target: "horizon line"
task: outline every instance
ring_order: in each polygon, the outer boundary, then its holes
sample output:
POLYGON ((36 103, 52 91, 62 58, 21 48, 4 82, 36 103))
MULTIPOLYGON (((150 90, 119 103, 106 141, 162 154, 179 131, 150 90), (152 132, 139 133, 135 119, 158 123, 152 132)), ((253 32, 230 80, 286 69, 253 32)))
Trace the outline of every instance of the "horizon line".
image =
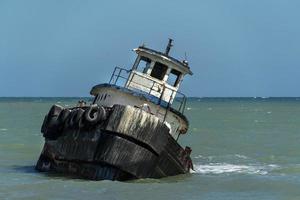
MULTIPOLYGON (((187 98, 264 98, 262 99, 269 98, 300 98, 300 96, 268 96, 270 97, 264 96, 230 96, 205 96, 201 97, 195 96, 187 96, 187 98)), ((95 96, 0 96, 0 98, 92 98, 95 96)))

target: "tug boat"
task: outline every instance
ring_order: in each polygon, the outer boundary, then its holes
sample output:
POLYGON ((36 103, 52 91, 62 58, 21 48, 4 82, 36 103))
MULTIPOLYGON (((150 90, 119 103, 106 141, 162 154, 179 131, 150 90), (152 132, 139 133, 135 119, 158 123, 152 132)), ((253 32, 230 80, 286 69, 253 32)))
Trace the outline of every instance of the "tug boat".
POLYGON ((116 180, 123 181, 142 178, 159 178, 187 173, 193 168, 191 157, 191 147, 181 147, 178 142, 180 136, 187 133, 189 124, 184 114, 187 99, 185 95, 178 91, 185 75, 193 75, 186 60, 180 61, 170 56, 169 53, 172 46, 172 39, 170 39, 164 53, 142 46, 135 49, 137 57, 131 70, 116 67, 110 79, 109 83, 96 85, 91 89, 90 94, 94 96, 93 102, 89 105, 81 101, 73 108, 65 108, 59 105, 53 105, 44 119, 41 131, 46 140, 35 169, 41 172, 55 172, 72 175, 81 178, 96 180, 116 180))

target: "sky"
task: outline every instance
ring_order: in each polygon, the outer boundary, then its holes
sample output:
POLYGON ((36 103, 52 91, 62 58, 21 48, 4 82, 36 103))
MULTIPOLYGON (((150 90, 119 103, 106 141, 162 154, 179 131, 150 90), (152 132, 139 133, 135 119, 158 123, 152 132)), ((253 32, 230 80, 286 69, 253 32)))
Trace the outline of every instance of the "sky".
POLYGON ((168 38, 174 38, 174 46, 171 50, 170 55, 180 60, 184 59, 185 52, 194 75, 185 77, 180 90, 188 96, 207 97, 291 97, 300 96, 300 11, 300 1, 296 0, 164 0, 125 0, 121 1, 111 0, 0 0, 0 96, 13 97, 89 96, 89 92, 92 86, 101 83, 108 82, 115 66, 131 68, 136 56, 132 49, 144 43, 147 47, 163 51, 166 47, 168 38))

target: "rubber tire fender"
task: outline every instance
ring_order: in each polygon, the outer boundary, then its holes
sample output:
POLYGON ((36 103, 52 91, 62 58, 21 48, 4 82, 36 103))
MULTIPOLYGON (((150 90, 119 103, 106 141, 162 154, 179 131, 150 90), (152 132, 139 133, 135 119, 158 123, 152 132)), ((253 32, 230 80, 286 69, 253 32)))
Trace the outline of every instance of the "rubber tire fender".
POLYGON ((58 117, 62 110, 64 110, 64 108, 62 106, 54 104, 50 109, 47 115, 45 116, 43 124, 41 129, 42 129, 43 136, 47 139, 55 140, 60 134, 59 128, 61 124, 59 124, 58 119, 58 117))
POLYGON ((71 111, 68 109, 63 109, 65 110, 61 111, 58 117, 58 121, 60 124, 64 124, 69 115, 70 115, 71 111))
POLYGON ((61 112, 64 108, 62 106, 58 105, 56 105, 56 104, 52 106, 49 111, 47 115, 47 117, 45 117, 45 124, 43 124, 45 129, 46 130, 50 128, 50 129, 57 128, 59 124, 58 123, 57 118, 61 112))
POLYGON ((48 115, 49 114, 45 115, 42 126, 41 127, 41 133, 45 133, 47 129, 47 125, 46 127, 48 120, 48 115))
POLYGON ((100 119, 101 115, 100 111, 101 113, 99 106, 96 104, 91 105, 87 110, 86 110, 84 114, 84 118, 87 122, 91 124, 96 124, 100 119))
POLYGON ((54 104, 50 109, 48 113, 48 116, 58 116, 62 110, 63 110, 65 109, 61 106, 56 104, 54 104))
POLYGON ((107 118, 107 113, 104 107, 103 106, 99 106, 99 119, 102 120, 106 120, 107 118))
POLYGON ((69 121, 69 126, 72 127, 79 127, 81 122, 80 122, 83 115, 84 114, 84 110, 80 108, 79 108, 75 110, 69 121))
POLYGON ((59 124, 57 120, 57 116, 47 116, 48 120, 47 118, 48 123, 47 121, 47 127, 45 127, 45 131, 43 132, 43 136, 47 139, 53 140, 57 139, 60 135, 61 134, 59 130, 59 124))

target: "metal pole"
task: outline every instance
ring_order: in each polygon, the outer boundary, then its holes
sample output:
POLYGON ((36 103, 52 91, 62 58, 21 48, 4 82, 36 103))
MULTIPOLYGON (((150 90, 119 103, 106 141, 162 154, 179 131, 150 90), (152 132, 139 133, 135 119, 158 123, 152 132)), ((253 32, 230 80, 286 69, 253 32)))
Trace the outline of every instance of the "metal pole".
POLYGON ((110 85, 111 83, 113 78, 116 70, 117 68, 116 66, 115 68, 109 82, 110 85))

